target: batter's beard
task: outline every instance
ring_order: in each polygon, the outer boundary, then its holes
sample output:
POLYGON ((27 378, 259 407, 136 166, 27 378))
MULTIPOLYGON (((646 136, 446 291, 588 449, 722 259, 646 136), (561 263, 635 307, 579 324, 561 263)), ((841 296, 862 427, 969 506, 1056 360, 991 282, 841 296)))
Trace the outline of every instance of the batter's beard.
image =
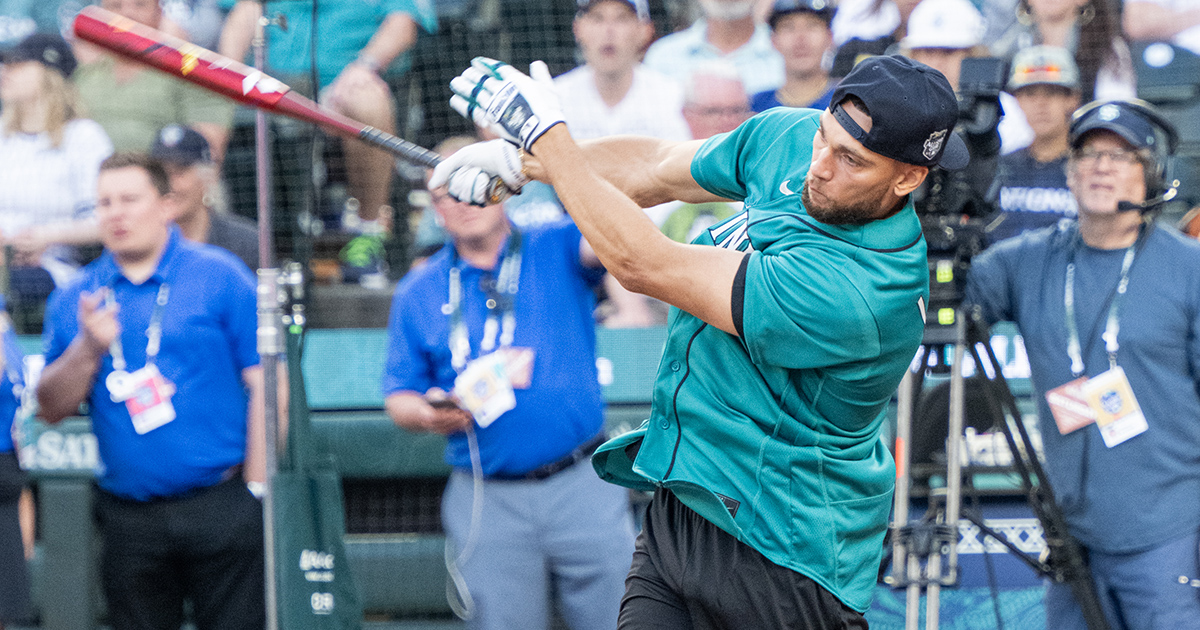
POLYGON ((863 201, 847 206, 839 207, 817 205, 813 200, 806 180, 802 188, 801 199, 809 215, 821 223, 832 225, 863 225, 879 218, 885 195, 880 195, 879 199, 863 201))

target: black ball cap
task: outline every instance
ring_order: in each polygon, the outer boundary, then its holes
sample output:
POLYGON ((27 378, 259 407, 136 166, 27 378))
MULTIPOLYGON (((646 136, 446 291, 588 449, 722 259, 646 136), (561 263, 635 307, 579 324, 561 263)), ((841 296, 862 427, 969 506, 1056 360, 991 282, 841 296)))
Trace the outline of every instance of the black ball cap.
POLYGON ((60 72, 63 76, 69 78, 77 67, 77 61, 67 42, 59 35, 48 33, 34 33, 26 38, 10 49, 0 54, 0 62, 7 63, 15 63, 25 61, 37 61, 60 72))
POLYGON ((929 167, 938 166, 951 170, 962 169, 969 161, 968 149, 962 139, 952 132, 959 115, 955 93, 947 80, 938 70, 902 56, 875 56, 863 60, 842 80, 832 95, 830 111, 847 132, 871 151, 904 163, 929 167), (840 105, 849 95, 859 98, 868 110, 872 123, 870 131, 864 131, 840 105))
POLYGON ((188 166, 199 163, 211 163, 212 159, 209 144, 201 134, 190 127, 175 124, 171 124, 160 129, 150 150, 150 156, 162 162, 188 166))

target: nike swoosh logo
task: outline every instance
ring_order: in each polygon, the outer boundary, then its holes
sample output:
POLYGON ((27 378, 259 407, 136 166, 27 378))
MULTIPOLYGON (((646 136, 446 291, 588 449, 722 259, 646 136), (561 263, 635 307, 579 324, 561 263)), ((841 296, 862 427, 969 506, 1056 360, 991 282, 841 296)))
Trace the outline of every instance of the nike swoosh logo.
POLYGON ((792 195, 796 193, 789 189, 788 186, 790 179, 782 182, 779 188, 780 192, 785 195, 792 195))

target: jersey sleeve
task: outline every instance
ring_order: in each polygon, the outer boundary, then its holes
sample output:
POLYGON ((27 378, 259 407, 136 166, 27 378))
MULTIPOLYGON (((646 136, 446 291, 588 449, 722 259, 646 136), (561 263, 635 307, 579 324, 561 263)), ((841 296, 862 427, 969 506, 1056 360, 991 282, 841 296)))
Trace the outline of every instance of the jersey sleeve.
POLYGON ((796 248, 776 256, 753 251, 746 264, 740 328, 746 348, 755 362, 791 369, 819 368, 877 355, 880 351, 879 329, 867 300, 862 294, 853 277, 846 272, 845 259, 817 250, 796 248))

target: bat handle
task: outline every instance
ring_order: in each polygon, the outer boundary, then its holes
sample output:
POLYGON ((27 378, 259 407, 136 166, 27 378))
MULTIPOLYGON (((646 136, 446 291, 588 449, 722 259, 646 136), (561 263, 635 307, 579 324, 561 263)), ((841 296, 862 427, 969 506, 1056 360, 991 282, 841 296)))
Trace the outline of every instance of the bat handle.
POLYGON ((370 126, 366 126, 357 134, 360 140, 383 149, 403 159, 428 168, 434 168, 442 160, 436 153, 404 141, 391 134, 370 126))
MULTIPOLYGON (((381 148, 410 162, 429 168, 435 168, 441 161, 440 156, 433 152, 402 140, 391 134, 370 126, 365 126, 359 133, 359 138, 363 141, 381 148)), ((499 203, 520 192, 511 190, 500 177, 495 176, 490 179, 488 190, 488 203, 493 204, 499 203)))

